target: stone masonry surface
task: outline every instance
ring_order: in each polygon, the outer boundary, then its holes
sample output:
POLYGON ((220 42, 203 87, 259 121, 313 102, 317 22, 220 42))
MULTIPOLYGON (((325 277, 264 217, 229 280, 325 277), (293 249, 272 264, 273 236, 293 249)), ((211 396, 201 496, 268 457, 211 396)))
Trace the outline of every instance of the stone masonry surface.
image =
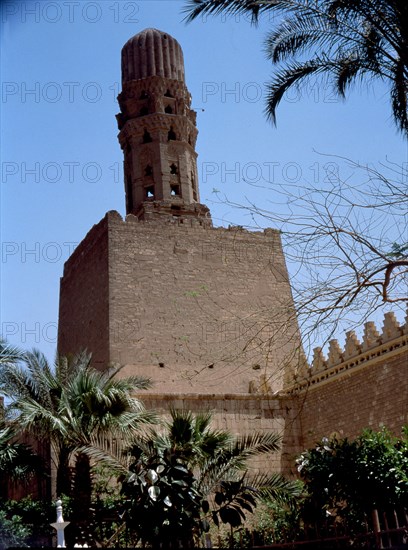
POLYGON ((190 222, 169 224, 140 222, 131 214, 124 222, 117 212, 110 212, 88 235, 66 263, 61 285, 59 353, 73 353, 86 346, 94 355, 96 365, 101 369, 113 362, 124 365, 123 374, 150 376, 154 382, 152 392, 213 394, 234 393, 273 393, 279 391, 288 372, 293 372, 300 345, 289 283, 278 231, 270 230, 260 233, 252 233, 236 228, 205 228, 190 222))

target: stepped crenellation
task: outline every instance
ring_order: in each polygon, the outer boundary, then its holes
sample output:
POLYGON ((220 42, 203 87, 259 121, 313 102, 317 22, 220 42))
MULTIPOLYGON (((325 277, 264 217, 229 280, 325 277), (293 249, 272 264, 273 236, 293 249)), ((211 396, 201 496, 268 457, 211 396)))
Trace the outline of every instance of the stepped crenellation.
POLYGON ((295 392, 325 381, 351 369, 362 365, 379 357, 383 357, 395 349, 408 345, 408 313, 404 324, 400 324, 393 311, 384 314, 383 324, 380 331, 373 321, 365 322, 363 334, 361 342, 354 330, 346 332, 344 348, 341 347, 337 339, 332 339, 328 345, 327 358, 321 347, 316 347, 313 352, 313 357, 310 365, 304 360, 286 391, 295 392))

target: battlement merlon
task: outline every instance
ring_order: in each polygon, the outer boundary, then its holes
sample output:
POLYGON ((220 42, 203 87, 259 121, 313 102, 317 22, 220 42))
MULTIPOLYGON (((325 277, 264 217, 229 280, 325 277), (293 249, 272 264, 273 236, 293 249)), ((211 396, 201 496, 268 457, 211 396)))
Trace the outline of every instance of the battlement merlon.
POLYGON ((315 348, 311 365, 304 361, 300 364, 299 369, 288 383, 283 391, 287 394, 295 394, 331 381, 358 369, 367 368, 377 362, 408 352, 408 313, 404 324, 400 324, 392 311, 384 314, 383 328, 378 329, 373 321, 365 322, 362 341, 359 340, 354 330, 346 332, 346 336, 344 348, 340 346, 338 340, 334 339, 329 342, 327 358, 320 347, 315 348))

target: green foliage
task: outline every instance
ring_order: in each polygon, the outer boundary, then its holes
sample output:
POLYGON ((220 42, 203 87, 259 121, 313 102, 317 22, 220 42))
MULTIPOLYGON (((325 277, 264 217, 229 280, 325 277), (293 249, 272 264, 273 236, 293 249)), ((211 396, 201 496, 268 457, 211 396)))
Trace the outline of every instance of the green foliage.
POLYGON ((20 500, 0 501, 0 549, 9 546, 37 546, 44 545, 49 546, 51 543, 51 537, 53 530, 50 526, 50 522, 55 520, 55 505, 52 503, 46 503, 34 500, 28 497, 20 500))
POLYGON ((29 534, 29 530, 22 522, 21 517, 15 515, 8 518, 6 513, 4 510, 0 510, 0 550, 6 550, 8 547, 13 546, 27 547, 25 540, 29 534))
POLYGON ((57 357, 54 366, 50 365, 44 355, 35 350, 24 355, 24 361, 22 365, 13 360, 0 364, 0 394, 10 398, 11 402, 6 411, 13 417, 15 429, 27 430, 36 436, 50 441, 57 463, 57 494, 71 494, 72 486, 69 464, 71 456, 76 455, 81 463, 77 469, 78 487, 89 493, 89 464, 86 464, 85 448, 108 437, 126 438, 143 424, 152 421, 152 415, 145 410, 139 399, 132 397, 131 392, 144 389, 150 386, 150 381, 141 377, 114 378, 120 369, 117 367, 100 372, 91 366, 91 356, 84 352, 71 357, 57 357), (81 445, 81 452, 77 451, 81 445))
POLYGON ((195 487, 195 479, 191 470, 186 467, 186 461, 179 457, 180 454, 169 449, 157 451, 144 460, 139 456, 131 466, 130 473, 123 485, 123 493, 127 500, 127 520, 144 544, 149 543, 153 545, 164 543, 177 545, 181 540, 185 544, 192 544, 194 539, 206 525, 200 520, 200 512, 203 502, 203 497, 195 487))
POLYGON ((220 482, 214 494, 214 501, 217 507, 212 512, 212 519, 217 527, 220 523, 229 524, 232 528, 240 526, 246 519, 245 510, 252 514, 256 506, 256 499, 258 495, 258 491, 254 487, 248 486, 245 482, 245 473, 241 478, 236 481, 220 481, 220 482))
MULTIPOLYGON (((0 523, 3 527, 3 532, 0 524, 0 550, 2 550, 1 539, 6 546, 22 546, 37 547, 44 546, 51 547, 55 531, 50 524, 56 521, 56 509, 55 502, 34 500, 28 497, 20 500, 0 501, 0 523)), ((65 539, 68 546, 72 547, 77 542, 95 545, 95 541, 102 546, 117 532, 123 522, 119 516, 118 511, 123 510, 122 501, 118 496, 113 496, 103 499, 99 498, 93 499, 91 511, 85 527, 79 526, 73 520, 75 513, 75 501, 67 496, 63 496, 62 500, 64 519, 71 522, 65 530, 65 539)), ((127 544, 123 533, 119 533, 115 539, 115 543, 119 542, 123 547, 127 544)))
POLYGON ((30 446, 23 444, 14 442, 16 435, 15 430, 10 426, 6 426, 4 422, 0 419, 0 471, 10 480, 16 482, 29 482, 33 474, 39 471, 42 465, 41 458, 33 452, 30 446))
POLYGON ((408 243, 393 243, 392 246, 392 250, 388 255, 388 257, 397 259, 398 260, 403 259, 407 259, 408 255, 408 243))
POLYGON ((257 475, 249 477, 247 473, 247 462, 249 458, 276 451, 279 447, 279 437, 274 434, 253 434, 249 436, 234 438, 227 432, 210 429, 211 414, 194 415, 188 411, 171 411, 171 422, 166 424, 164 433, 153 430, 145 438, 138 438, 131 450, 133 460, 129 473, 121 478, 123 493, 126 499, 126 517, 128 525, 143 542, 155 546, 162 544, 191 544, 198 541, 198 537, 209 530, 211 524, 218 526, 225 524, 232 530, 243 525, 248 513, 252 514, 259 499, 266 495, 276 498, 296 493, 294 485, 278 475, 257 475))
POLYGON ((376 509, 382 512, 391 512, 405 509, 408 504, 408 429, 404 428, 401 437, 396 437, 384 428, 378 432, 366 429, 355 440, 341 439, 335 436, 323 439, 316 447, 302 453, 296 461, 301 478, 297 497, 284 503, 265 498, 256 519, 252 535, 257 545, 297 541, 310 538, 348 534, 366 532, 366 521, 370 522, 372 509, 376 509))
POLYGON ((0 365, 5 364, 14 364, 20 360, 24 357, 24 353, 17 348, 7 343, 7 341, 0 337, 0 365))
POLYGON ((304 498, 303 490, 304 484, 298 481, 299 496, 286 503, 278 502, 272 499, 264 499, 255 527, 255 533, 259 544, 270 544, 298 540, 303 538, 303 525, 301 515, 302 505, 304 498))
POLYGON ((360 530, 364 524, 365 517, 369 515, 374 508, 384 511, 408 506, 408 441, 406 429, 401 438, 397 438, 385 429, 377 433, 371 430, 366 430, 355 440, 332 438, 324 438, 318 446, 302 454, 297 461, 300 474, 305 481, 307 492, 303 513, 305 521, 310 522, 324 523, 331 519, 332 523, 347 525, 349 529, 360 530))
POLYGON ((408 136, 408 59, 405 54, 408 37, 408 6, 406 0, 278 0, 259 2, 248 0, 186 0, 187 21, 191 21, 205 14, 250 14, 255 23, 261 14, 270 11, 280 17, 267 38, 265 48, 268 57, 275 66, 274 79, 268 88, 266 114, 275 122, 276 109, 286 92, 292 87, 307 83, 310 78, 317 77, 329 81, 341 99, 353 83, 375 78, 389 83, 389 96, 395 123, 404 136, 408 136))

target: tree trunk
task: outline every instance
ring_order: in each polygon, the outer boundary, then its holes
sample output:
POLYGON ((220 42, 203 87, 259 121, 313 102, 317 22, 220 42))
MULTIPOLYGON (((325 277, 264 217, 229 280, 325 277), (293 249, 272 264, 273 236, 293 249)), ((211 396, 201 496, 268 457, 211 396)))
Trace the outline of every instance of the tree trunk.
POLYGON ((56 489, 57 496, 61 497, 62 495, 71 496, 72 490, 72 485, 71 472, 69 462, 70 452, 66 447, 62 447, 59 451, 58 456, 57 472, 56 489))
POLYGON ((92 490, 91 469, 89 457, 86 455, 81 453, 76 456, 74 484, 73 498, 74 502, 75 516, 81 521, 89 519, 91 504, 92 490))

